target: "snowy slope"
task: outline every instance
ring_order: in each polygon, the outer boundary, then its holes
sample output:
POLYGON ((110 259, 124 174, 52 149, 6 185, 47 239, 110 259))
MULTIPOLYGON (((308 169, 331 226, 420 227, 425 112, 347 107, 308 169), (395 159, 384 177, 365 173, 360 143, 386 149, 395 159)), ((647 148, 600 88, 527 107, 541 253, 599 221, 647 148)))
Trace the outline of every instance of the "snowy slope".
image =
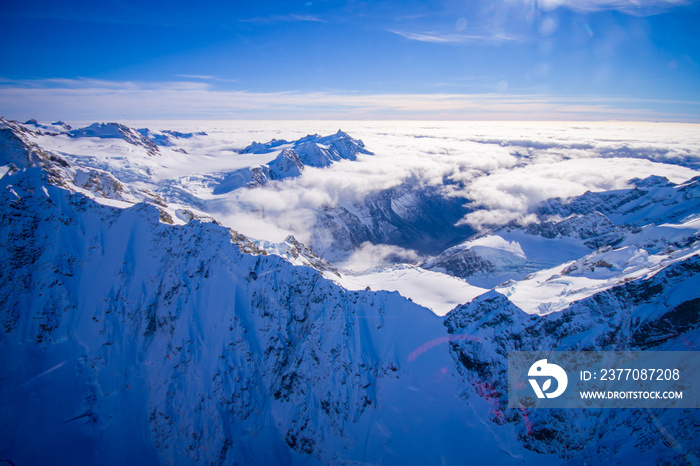
POLYGON ((529 234, 521 229, 504 229, 492 234, 478 237, 448 249, 426 262, 423 266, 431 270, 441 271, 467 279, 472 283, 491 288, 510 280, 520 280, 531 273, 576 259, 591 252, 581 239, 568 237, 550 238, 529 234))
POLYGON ((475 297, 487 291, 486 289, 471 285, 465 281, 448 275, 427 270, 415 266, 405 265, 396 265, 389 268, 381 268, 363 273, 346 272, 339 276, 325 275, 330 279, 348 289, 355 290, 367 289, 397 291, 403 296, 431 310, 439 316, 443 316, 459 304, 471 301, 475 297))
POLYGON ((604 246, 577 259, 549 268, 538 270, 522 280, 506 283, 496 288, 525 311, 536 313, 546 313, 560 310, 573 302, 629 280, 652 275, 669 265, 700 254, 700 244, 697 239, 700 232, 700 220, 694 219, 676 224, 649 225, 629 231, 617 240, 615 246, 604 246))

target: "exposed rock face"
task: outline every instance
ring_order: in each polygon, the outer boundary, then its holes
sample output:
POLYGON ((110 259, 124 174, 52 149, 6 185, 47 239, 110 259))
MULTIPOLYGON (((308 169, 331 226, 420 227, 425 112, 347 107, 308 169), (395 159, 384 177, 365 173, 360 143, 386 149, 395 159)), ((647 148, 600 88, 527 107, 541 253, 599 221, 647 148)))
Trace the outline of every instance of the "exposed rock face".
POLYGON ((470 226, 456 224, 469 210, 463 198, 446 198, 439 188, 426 186, 417 188, 409 182, 392 188, 369 194, 361 202, 347 206, 341 205, 318 212, 312 234, 311 246, 322 256, 331 260, 336 260, 346 257, 359 246, 366 242, 377 244, 389 244, 417 251, 424 254, 436 254, 458 242, 462 238, 475 232, 470 226))
POLYGON ((534 223, 528 226, 525 230, 528 234, 540 235, 546 238, 556 238, 562 236, 586 240, 584 243, 592 249, 596 249, 603 246, 614 246, 624 239, 625 233, 628 229, 623 226, 617 226, 608 218, 600 212, 596 211, 579 215, 575 214, 570 216, 565 219, 558 222, 551 222, 547 221, 539 223, 534 223))

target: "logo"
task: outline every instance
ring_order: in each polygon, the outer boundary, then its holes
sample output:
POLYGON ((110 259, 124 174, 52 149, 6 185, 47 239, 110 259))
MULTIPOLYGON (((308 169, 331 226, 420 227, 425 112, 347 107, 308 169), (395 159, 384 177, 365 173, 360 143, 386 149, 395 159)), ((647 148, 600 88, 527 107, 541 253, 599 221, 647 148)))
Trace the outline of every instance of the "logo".
POLYGON ((566 389, 568 382, 568 378, 566 373, 559 365, 547 363, 547 359, 541 359, 534 363, 530 368, 528 372, 528 377, 536 377, 528 379, 538 398, 555 398, 563 394, 566 389), (552 379, 556 379, 556 389, 550 392, 547 392, 551 389, 552 383, 552 379), (540 386, 536 378, 546 378, 540 386))

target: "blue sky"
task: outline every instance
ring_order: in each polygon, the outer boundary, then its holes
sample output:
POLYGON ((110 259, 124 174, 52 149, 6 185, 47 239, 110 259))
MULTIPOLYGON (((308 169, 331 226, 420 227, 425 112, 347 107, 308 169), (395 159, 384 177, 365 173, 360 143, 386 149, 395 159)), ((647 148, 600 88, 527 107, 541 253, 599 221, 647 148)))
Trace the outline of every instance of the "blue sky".
POLYGON ((177 1, 134 2, 129 0, 75 1, 68 4, 42 1, 6 3, 0 22, 5 40, 0 55, 0 114, 13 118, 309 118, 516 119, 627 119, 700 121, 700 2, 689 0, 511 0, 376 1, 208 2, 177 1))

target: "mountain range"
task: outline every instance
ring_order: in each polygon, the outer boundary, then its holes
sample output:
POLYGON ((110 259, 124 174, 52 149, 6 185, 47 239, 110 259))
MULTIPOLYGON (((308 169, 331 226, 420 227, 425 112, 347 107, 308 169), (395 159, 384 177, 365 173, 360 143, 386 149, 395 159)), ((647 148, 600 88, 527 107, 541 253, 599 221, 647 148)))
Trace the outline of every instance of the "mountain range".
MULTIPOLYGON (((481 228, 462 220, 480 208, 467 192, 471 181, 445 175, 438 184, 425 183, 420 174, 349 197, 303 202, 305 183, 323 183, 337 170, 351 168, 368 177, 361 165, 385 154, 342 132, 230 147, 212 140, 213 131, 138 130, 118 123, 97 123, 78 129, 61 122, 45 125, 0 119, 0 282, 0 460, 20 464, 452 464, 492 462, 499 464, 695 464, 700 453, 696 437, 700 420, 698 410, 556 410, 507 407, 507 351, 660 351, 695 351, 700 339, 699 178, 672 181, 660 174, 630 179, 626 188, 548 197, 533 204, 526 222, 508 220, 481 228), (262 201, 279 193, 298 196, 300 209, 287 214, 304 220, 306 244, 295 235, 258 238, 235 227, 254 215, 271 230, 283 220, 264 214, 262 201), (460 285, 471 295, 442 313, 418 289, 443 294, 460 285), (413 290, 397 292, 384 285, 393 276, 411 276, 413 290), (368 267, 351 268, 352 258, 368 267)), ((692 172, 700 153, 675 162, 692 172)))

